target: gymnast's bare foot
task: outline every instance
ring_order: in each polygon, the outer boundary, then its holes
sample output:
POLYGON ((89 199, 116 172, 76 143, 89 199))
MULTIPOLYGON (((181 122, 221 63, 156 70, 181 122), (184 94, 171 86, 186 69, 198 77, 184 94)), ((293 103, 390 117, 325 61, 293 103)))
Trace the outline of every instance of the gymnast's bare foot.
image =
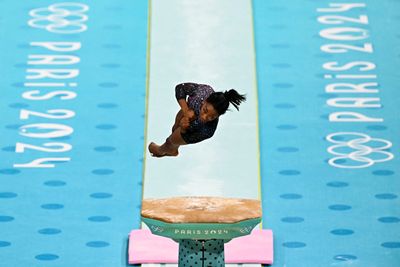
POLYGON ((148 147, 149 151, 153 157, 157 157, 172 156, 178 156, 179 153, 177 149, 175 150, 165 152, 161 152, 160 150, 160 146, 159 146, 153 142, 151 142, 148 147))
POLYGON ((149 152, 150 152, 153 157, 161 157, 164 156, 160 154, 159 150, 159 146, 157 145, 153 142, 151 142, 148 147, 149 152))

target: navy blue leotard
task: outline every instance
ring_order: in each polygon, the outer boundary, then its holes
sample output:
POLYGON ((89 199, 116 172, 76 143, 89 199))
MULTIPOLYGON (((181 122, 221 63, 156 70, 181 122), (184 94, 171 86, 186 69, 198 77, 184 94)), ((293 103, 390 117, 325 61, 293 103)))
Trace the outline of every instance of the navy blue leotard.
POLYGON ((213 136, 218 124, 218 118, 212 121, 204 123, 200 121, 199 117, 200 111, 203 101, 207 99, 214 91, 212 87, 208 85, 203 84, 189 83, 183 83, 177 85, 175 89, 175 95, 177 100, 182 99, 186 100, 189 108, 194 110, 196 117, 196 119, 191 122, 189 127, 185 133, 181 133, 182 137, 187 144, 191 144, 200 142, 213 136))

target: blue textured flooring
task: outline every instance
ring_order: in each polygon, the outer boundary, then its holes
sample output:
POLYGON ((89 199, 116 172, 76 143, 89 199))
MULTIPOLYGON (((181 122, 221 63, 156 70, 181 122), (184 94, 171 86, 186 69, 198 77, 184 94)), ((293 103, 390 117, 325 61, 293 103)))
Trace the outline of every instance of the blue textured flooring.
POLYGON ((54 5, 53 1, 0 1, 0 34, 1 42, 0 83, 2 94, 0 101, 1 148, 0 159, 0 266, 126 266, 126 250, 128 233, 131 229, 139 227, 139 217, 142 186, 142 173, 146 80, 146 55, 148 11, 147 1, 83 1, 78 4, 54 5), (63 163, 53 159, 54 168, 30 168, 13 165, 28 163, 36 158, 70 158, 63 163), (40 62, 39 58, 27 58, 31 55, 71 55, 79 58, 81 62, 67 64, 66 58, 58 58, 60 65, 40 62), (63 118, 63 111, 56 111, 53 118, 31 114, 24 120, 22 109, 46 113, 54 109, 68 110, 75 113, 72 118, 63 118), (64 69, 63 73, 52 73, 58 77, 47 78, 33 77, 39 73, 28 69, 64 69), (19 144, 24 152, 16 153, 16 143, 22 143, 47 148, 43 145, 50 142, 64 143, 50 147, 51 151, 42 151, 19 144), (21 95, 33 90, 40 90, 31 94, 36 97, 63 90, 69 92, 40 100, 26 99, 21 95), (57 50, 70 48, 74 51, 50 51, 49 45, 33 46, 30 42, 68 42, 64 44, 56 44, 57 50), (27 83, 66 83, 56 87, 23 85, 27 83), (28 26, 28 21, 34 18, 28 14, 33 10, 36 15, 35 27, 28 26), (62 26, 62 18, 74 21, 76 25, 62 26), (64 131, 40 128, 45 126, 63 128, 64 131), (59 17, 51 21, 49 13, 59 17), (74 47, 70 42, 79 43, 81 47, 74 47), (43 124, 29 127, 23 130, 26 125, 43 124), (62 99, 69 94, 70 99, 62 99))
POLYGON ((328 8, 333 1, 297 1, 291 2, 254 0, 255 28, 260 117, 262 194, 264 218, 263 227, 273 229, 275 238, 275 266, 374 266, 397 267, 400 261, 399 161, 396 154, 399 150, 399 134, 400 124, 398 119, 399 85, 399 27, 400 1, 356 1, 359 6, 335 6, 328 8), (348 98, 379 98, 366 107, 354 107, 354 100, 348 98), (371 83, 369 92, 354 92, 354 87, 342 83, 353 84, 371 83), (352 50, 349 46, 364 47, 366 43, 367 51, 352 50), (341 45, 328 49, 322 46, 329 44, 341 45), (369 75, 361 77, 337 76, 341 75, 369 75), (368 51, 368 42, 372 44, 373 50, 368 51), (331 67, 322 68, 328 61, 331 67), (330 86, 334 86, 334 92, 330 91, 330 86), (337 112, 347 112, 339 116, 337 112))

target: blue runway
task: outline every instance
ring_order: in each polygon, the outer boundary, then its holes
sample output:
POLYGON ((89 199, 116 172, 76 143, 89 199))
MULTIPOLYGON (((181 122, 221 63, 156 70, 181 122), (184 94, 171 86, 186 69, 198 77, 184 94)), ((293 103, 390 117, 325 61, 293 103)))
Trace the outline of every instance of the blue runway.
POLYGON ((274 267, 318 267, 339 266, 398 267, 400 260, 399 158, 400 124, 398 119, 399 85, 400 0, 358 0, 351 3, 309 0, 284 2, 275 0, 231 1, 187 1, 168 4, 162 1, 90 1, 68 2, 44 0, 23 2, 0 0, 0 86, 2 92, 0 106, 0 266, 57 266, 102 267, 127 266, 127 240, 130 230, 139 228, 142 196, 165 196, 200 193, 214 195, 258 198, 260 191, 263 208, 263 227, 274 231, 274 267), (145 149, 149 141, 162 141, 178 108, 174 98, 174 84, 189 81, 209 84, 220 90, 237 87, 251 97, 241 110, 227 113, 212 140, 190 147, 184 147, 176 160, 150 158, 145 149), (199 164, 186 166, 185 173, 171 164, 185 160, 199 164), (196 168, 200 176, 186 176, 186 172, 196 168), (209 190, 202 186, 202 177, 212 185, 209 190), (201 157, 206 151, 210 158, 201 157))

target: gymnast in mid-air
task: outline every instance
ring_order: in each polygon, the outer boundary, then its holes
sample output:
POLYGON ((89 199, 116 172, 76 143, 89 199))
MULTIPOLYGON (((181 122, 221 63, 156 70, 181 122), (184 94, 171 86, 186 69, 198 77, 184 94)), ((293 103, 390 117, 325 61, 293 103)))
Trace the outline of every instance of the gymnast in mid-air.
POLYGON ((171 135, 166 139, 165 143, 159 146, 153 142, 149 144, 148 148, 152 156, 156 157, 171 156, 177 156, 179 153, 179 147, 182 145, 197 143, 212 137, 218 125, 219 117, 227 111, 230 103, 239 111, 239 105, 246 100, 245 95, 241 95, 234 88, 224 92, 215 92, 211 86, 203 84, 189 83, 183 83, 177 85, 175 89, 175 95, 181 109, 176 116, 171 135))

